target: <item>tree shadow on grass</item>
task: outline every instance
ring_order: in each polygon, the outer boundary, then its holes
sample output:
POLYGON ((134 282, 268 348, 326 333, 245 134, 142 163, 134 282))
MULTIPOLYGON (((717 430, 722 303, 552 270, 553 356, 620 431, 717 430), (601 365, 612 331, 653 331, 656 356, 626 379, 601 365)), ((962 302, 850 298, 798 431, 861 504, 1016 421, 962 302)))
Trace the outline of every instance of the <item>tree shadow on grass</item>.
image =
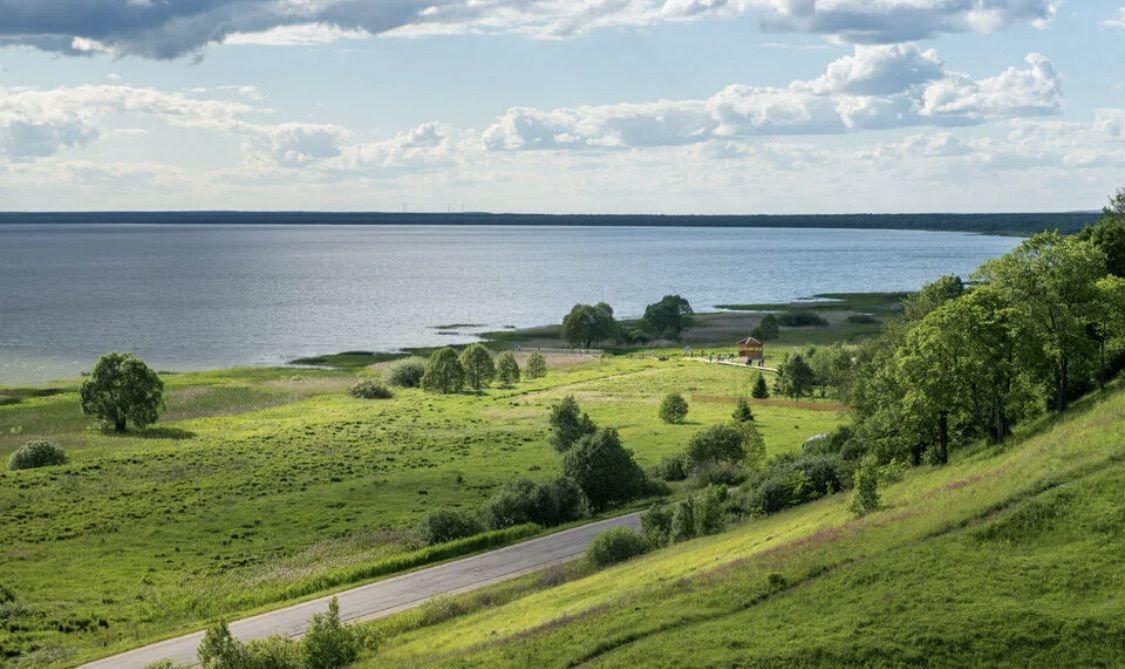
POLYGON ((117 433, 111 430, 104 431, 111 436, 130 437, 134 438, 158 440, 185 440, 193 438, 198 435, 194 432, 180 428, 170 427, 152 427, 140 430, 133 429, 123 433, 117 433))

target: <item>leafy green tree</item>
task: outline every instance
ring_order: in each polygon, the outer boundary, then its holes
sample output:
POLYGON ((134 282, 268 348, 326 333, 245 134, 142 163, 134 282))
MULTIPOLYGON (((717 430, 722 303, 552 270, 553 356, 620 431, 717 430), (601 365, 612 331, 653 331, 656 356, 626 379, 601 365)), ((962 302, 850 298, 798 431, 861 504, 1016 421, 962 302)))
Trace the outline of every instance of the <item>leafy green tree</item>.
POLYGON ((423 358, 413 356, 399 361, 392 366, 388 375, 389 382, 394 385, 405 388, 415 388, 419 386, 426 369, 427 361, 423 358))
POLYGON ((431 355, 421 380, 421 386, 424 391, 446 394, 459 392, 465 386, 465 372, 458 358, 456 350, 450 347, 446 347, 431 355))
POLYGON ((850 508, 854 514, 861 517, 880 508, 880 500, 878 490, 880 471, 878 464, 875 458, 869 455, 863 459, 855 474, 854 491, 850 508))
POLYGON ((669 537, 670 543, 678 543, 695 537, 696 530, 695 507, 694 498, 688 497, 677 502, 673 507, 669 537))
POLYGON ((675 339, 678 339, 684 330, 689 328, 694 324, 692 307, 687 300, 678 295, 665 295, 660 301, 647 306, 643 318, 659 336, 675 339))
POLYGON ((595 343, 612 338, 616 335, 617 327, 612 308, 603 302, 596 305, 576 304, 563 320, 561 333, 564 339, 572 346, 584 348, 589 348, 595 343))
POLYGON ((679 393, 669 393, 663 399, 659 409, 659 416, 662 421, 669 424, 677 424, 682 422, 686 418, 689 409, 688 404, 679 393))
POLYGON ((643 472, 633 459, 632 452, 622 446, 617 431, 611 428, 603 428, 594 433, 583 436, 563 457, 563 471, 565 476, 575 481, 586 496, 592 510, 600 511, 612 505, 627 501, 643 494, 646 488, 647 480, 643 472))
POLYGON ((1079 239, 1091 242, 1105 253, 1107 261, 1107 271, 1115 276, 1125 278, 1125 188, 1120 188, 1111 199, 1110 206, 1103 209, 1103 216, 1094 224, 1083 229, 1078 235, 1079 239))
POLYGON ((496 374, 496 369, 490 353, 483 345, 478 343, 467 347, 462 353, 459 360, 464 371, 464 376, 466 384, 475 390, 480 390, 491 383, 496 374))
POLYGON ((763 375, 759 372, 756 376, 753 387, 752 386, 751 396, 756 399, 767 399, 770 395, 767 383, 763 375))
POLYGON ((757 427, 752 422, 744 422, 737 425, 742 435, 742 443, 745 454, 743 462, 748 469, 753 472, 761 471, 765 467, 767 451, 764 439, 757 427))
POLYGON ((832 391, 836 396, 843 397, 850 383, 853 371, 853 355, 838 342, 831 346, 810 349, 807 359, 813 370, 816 384, 820 389, 822 397, 827 391, 832 391))
POLYGON ((1020 328, 1026 335, 1022 341, 1023 363, 1029 368, 1038 368, 1053 390, 1055 411, 1067 409, 1075 387, 1076 368, 1081 369, 1081 364, 1094 358, 1095 344, 1088 335, 1087 325, 1096 320, 1099 303, 1097 283, 1106 273, 1106 254, 1090 242, 1052 232, 1036 234, 1023 242, 1018 248, 1002 257, 985 263, 975 275, 979 281, 989 284, 1006 303, 1012 306, 1020 328))
POLYGON ((197 652, 202 669, 239 669, 247 665, 250 660, 243 644, 233 637, 225 621, 220 621, 206 630, 197 652))
POLYGON ((776 315, 772 314, 767 314, 751 332, 751 336, 763 342, 775 339, 779 336, 779 324, 776 315))
POLYGON ((745 459, 747 454, 744 439, 748 433, 743 430, 745 424, 725 423, 708 427, 693 435, 687 447, 686 454, 694 467, 709 462, 717 462, 738 463, 745 459))
POLYGON ((1109 275, 1100 279, 1097 285, 1099 308, 1095 320, 1088 325, 1088 331, 1098 346, 1099 387, 1104 388, 1108 378, 1125 367, 1125 277, 1109 275))
POLYGON ((509 387, 519 382, 521 374, 519 366, 513 354, 509 351, 505 351, 498 356, 496 363, 496 377, 503 386, 509 387))
POLYGON ((754 418, 750 405, 744 397, 739 397, 737 403, 736 408, 732 415, 733 420, 740 423, 753 422, 754 418))
POLYGON ((573 396, 568 395, 552 407, 549 423, 552 428, 550 442, 557 452, 564 452, 570 449, 582 437, 596 432, 597 427, 587 414, 581 412, 579 405, 573 396))
POLYGON ((128 421, 132 421, 136 427, 143 428, 155 422, 164 408, 163 391, 164 385, 159 376, 139 359, 129 353, 106 353, 99 358, 91 374, 82 384, 80 390, 81 407, 85 414, 94 416, 107 425, 112 425, 115 431, 121 433, 126 431, 128 421))
POLYGON ((920 290, 904 300, 903 308, 905 317, 908 322, 916 322, 945 302, 958 298, 965 292, 964 283, 960 277, 952 275, 947 275, 927 284, 920 290))
POLYGON ((535 379, 547 376, 547 365, 544 356, 538 351, 532 351, 527 359, 525 374, 528 379, 535 379))
POLYGON ((776 383, 777 390, 782 394, 796 400, 806 395, 810 394, 815 382, 815 375, 811 367, 801 354, 788 354, 778 369, 778 377, 776 383))

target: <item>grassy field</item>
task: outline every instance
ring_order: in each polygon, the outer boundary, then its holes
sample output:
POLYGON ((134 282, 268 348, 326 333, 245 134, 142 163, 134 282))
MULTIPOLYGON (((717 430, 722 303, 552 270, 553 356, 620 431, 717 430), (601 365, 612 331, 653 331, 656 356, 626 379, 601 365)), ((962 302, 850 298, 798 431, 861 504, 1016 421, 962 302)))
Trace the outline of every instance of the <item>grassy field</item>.
MULTIPOLYGON (((433 396, 409 389, 386 401, 358 401, 345 392, 357 375, 374 373, 351 363, 347 370, 249 369, 166 375, 168 410, 158 427, 122 435, 104 432, 79 413, 75 386, 0 390, 0 458, 32 438, 49 438, 67 449, 71 462, 61 467, 0 473, 0 582, 15 591, 22 609, 0 611, 0 658, 15 667, 66 666, 200 626, 212 620, 276 606, 386 571, 385 566, 411 566, 420 549, 411 529, 425 513, 444 506, 474 508, 498 486, 520 475, 542 480, 558 474, 558 457, 547 444, 547 408, 566 394, 574 394, 598 424, 616 427, 644 466, 682 449, 694 430, 727 419, 732 408, 725 400, 748 390, 753 377, 746 370, 675 359, 663 361, 639 354, 555 365, 546 378, 479 395, 433 396), (693 403, 685 425, 665 425, 655 415, 662 395, 673 390, 710 399, 693 403)), ((830 404, 767 402, 754 407, 771 453, 794 449, 809 436, 837 426, 841 418, 830 404)))
POLYGON ((1084 400, 1065 415, 1029 424, 1007 448, 976 448, 957 452, 948 467, 916 469, 882 491, 884 509, 858 520, 847 510, 847 496, 837 495, 763 519, 746 522, 724 533, 680 544, 597 573, 579 573, 555 586, 532 580, 440 605, 379 624, 388 632, 384 647, 362 667, 977 667, 1117 667, 1125 665, 1125 497, 1125 392, 1120 384, 1084 400))

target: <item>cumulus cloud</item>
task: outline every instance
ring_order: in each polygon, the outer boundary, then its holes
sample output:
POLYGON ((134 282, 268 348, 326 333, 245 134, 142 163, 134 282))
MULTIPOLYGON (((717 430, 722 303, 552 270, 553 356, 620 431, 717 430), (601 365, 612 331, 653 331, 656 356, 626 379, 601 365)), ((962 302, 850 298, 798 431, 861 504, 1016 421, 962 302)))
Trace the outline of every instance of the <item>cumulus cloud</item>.
POLYGON ((1102 22, 1102 26, 1110 28, 1125 29, 1125 7, 1121 7, 1115 16, 1107 19, 1102 22))
MULTIPOLYGON (((241 138, 248 161, 260 165, 268 163, 284 166, 299 166, 339 156, 339 144, 349 135, 345 128, 328 124, 292 123, 265 123, 247 120, 249 115, 266 111, 242 101, 199 98, 183 93, 123 85, 85 85, 44 90, 21 88, 0 88, 0 156, 16 160, 25 160, 50 156, 65 148, 86 145, 100 136, 99 124, 110 114, 154 116, 173 126, 208 129, 241 138)), ((239 86, 235 92, 252 98, 257 91, 239 86)))
POLYGON ((999 75, 978 80, 946 69, 935 52, 911 45, 855 46, 853 53, 830 64, 821 78, 794 81, 786 88, 732 85, 703 100, 664 100, 651 103, 592 106, 547 110, 522 107, 510 109, 481 135, 485 146, 493 150, 625 148, 685 144, 742 137, 842 133, 860 130, 929 125, 972 125, 994 119, 1058 113, 1061 103, 1061 81, 1048 59, 1038 54, 1028 55, 1025 68, 1010 68, 999 75))
POLYGON ((199 0, 192 2, 120 0, 0 0, 0 44, 23 45, 70 55, 107 53, 155 58, 173 58, 196 52, 211 43, 290 45, 319 43, 384 34, 407 36, 472 32, 479 33, 522 34, 537 38, 563 38, 601 28, 639 26, 660 23, 732 18, 757 10, 766 29, 822 34, 854 43, 891 43, 923 38, 946 32, 993 32, 1021 22, 1043 23, 1052 17, 1055 5, 1048 0, 733 0, 199 0))

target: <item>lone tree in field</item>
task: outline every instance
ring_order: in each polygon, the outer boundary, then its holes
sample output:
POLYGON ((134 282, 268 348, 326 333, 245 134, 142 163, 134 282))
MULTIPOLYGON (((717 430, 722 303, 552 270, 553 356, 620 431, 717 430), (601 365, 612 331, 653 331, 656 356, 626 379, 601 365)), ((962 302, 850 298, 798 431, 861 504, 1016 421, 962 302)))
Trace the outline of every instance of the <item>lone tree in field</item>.
POLYGON ((446 394, 459 392, 463 388, 465 381, 465 372, 458 358, 457 352, 453 348, 445 347, 431 356, 427 364, 426 370, 421 380, 421 386, 424 391, 446 394))
POLYGON ((692 436, 685 454, 695 467, 709 462, 738 464, 745 461, 756 471, 764 461, 765 453, 765 442, 753 424, 733 422, 711 426, 692 436))
POLYGON ((583 348, 589 348, 595 343, 614 337, 617 331, 617 324, 614 318, 613 310, 608 304, 599 303, 596 305, 576 304, 563 320, 561 333, 563 337, 570 345, 583 348))
POLYGON ((744 397, 739 397, 736 408, 731 417, 737 422, 741 423, 754 422, 754 417, 750 405, 744 397))
POLYGON ((527 379, 535 379, 543 377, 547 375, 547 365, 544 356, 538 351, 533 351, 529 356, 526 364, 525 375, 527 379))
POLYGON ((159 376, 139 359, 129 353, 106 353, 99 358, 89 378, 84 381, 80 389, 81 406, 83 413, 94 416, 107 425, 112 425, 117 433, 126 432, 128 420, 139 428, 143 428, 157 421, 159 414, 164 409, 163 392, 164 385, 159 376))
POLYGON ((770 395, 767 383, 764 377, 761 373, 757 373, 755 381, 751 393, 752 397, 756 399, 767 399, 770 395))
POLYGON ((570 449, 583 436, 594 433, 597 429, 594 423, 587 414, 581 412, 579 406, 574 397, 568 395, 552 408, 549 422, 553 430, 550 440, 551 445, 559 452, 564 452, 570 449))
POLYGON ((521 371, 517 362, 513 354, 509 351, 505 351, 498 356, 496 363, 496 374, 497 378, 504 387, 509 387, 520 381, 521 371))
POLYGON ((659 411, 659 416, 662 421, 669 424, 677 424, 682 422, 686 417, 689 409, 688 404, 679 393, 669 393, 662 401, 659 411))
POLYGON ((496 374, 496 369, 489 351, 481 344, 473 344, 464 350, 460 357, 460 362, 464 372, 465 382, 472 388, 479 391, 491 383, 496 374))
POLYGON ((692 308, 687 300, 678 295, 665 295, 660 301, 647 306, 644 315, 643 320, 648 323, 659 336, 674 339, 678 339, 684 330, 691 327, 694 323, 692 308))

